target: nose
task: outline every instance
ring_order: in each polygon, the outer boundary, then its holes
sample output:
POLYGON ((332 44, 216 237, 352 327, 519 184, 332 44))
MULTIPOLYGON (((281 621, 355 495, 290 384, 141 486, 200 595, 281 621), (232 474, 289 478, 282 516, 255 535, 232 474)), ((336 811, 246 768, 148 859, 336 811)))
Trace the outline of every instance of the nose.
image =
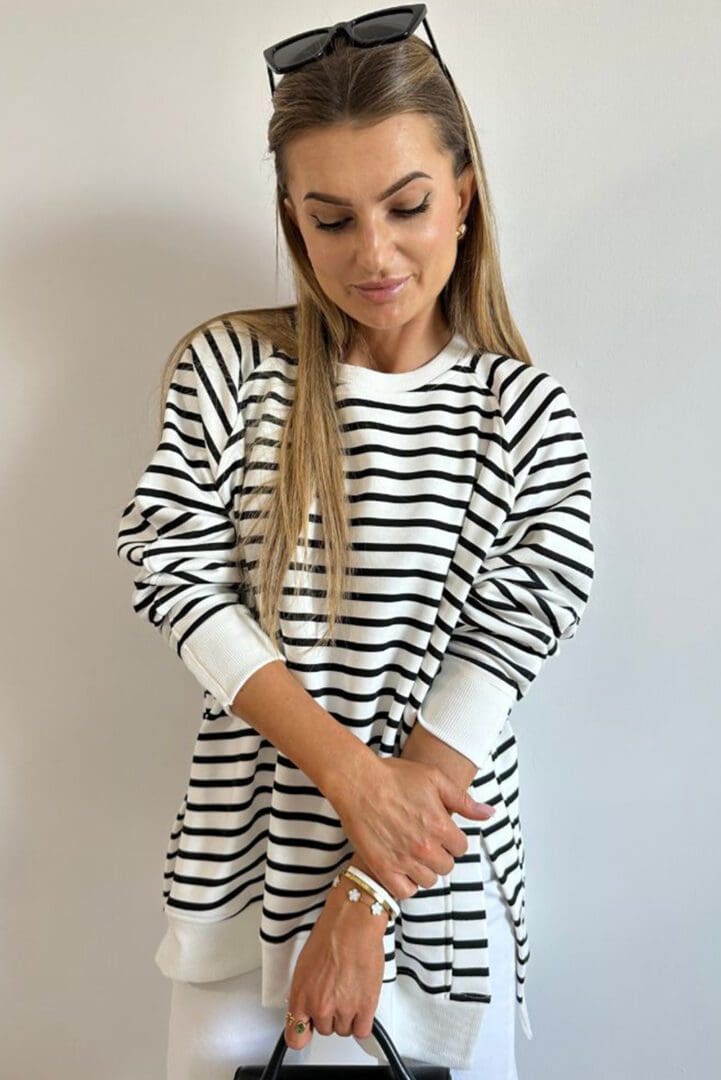
POLYGON ((369 278, 375 276, 375 268, 383 267, 392 265, 396 242, 396 235, 392 224, 386 221, 375 219, 364 222, 359 222, 354 238, 355 244, 355 257, 357 265, 362 268, 367 268, 369 278))

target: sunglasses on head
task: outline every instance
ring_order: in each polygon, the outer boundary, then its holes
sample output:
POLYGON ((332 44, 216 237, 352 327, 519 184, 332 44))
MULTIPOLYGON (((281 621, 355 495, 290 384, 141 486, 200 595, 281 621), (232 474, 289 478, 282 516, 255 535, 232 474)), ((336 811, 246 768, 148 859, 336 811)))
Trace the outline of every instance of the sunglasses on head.
POLYGON ((271 95, 276 91, 272 73, 282 74, 300 69, 307 64, 320 59, 329 52, 336 35, 344 33, 350 45, 361 48, 368 48, 405 39, 413 33, 422 21, 433 51, 443 72, 453 86, 451 75, 441 58, 430 30, 426 14, 427 8, 423 3, 386 8, 362 15, 349 21, 338 22, 334 26, 312 29, 285 39, 263 50, 271 88, 271 95))

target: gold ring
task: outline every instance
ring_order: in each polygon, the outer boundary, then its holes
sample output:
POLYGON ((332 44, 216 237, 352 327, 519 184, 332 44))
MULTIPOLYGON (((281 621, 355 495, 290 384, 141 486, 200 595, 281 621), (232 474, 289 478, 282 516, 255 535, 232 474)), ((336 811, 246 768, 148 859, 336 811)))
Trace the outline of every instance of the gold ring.
POLYGON ((294 1017, 290 1012, 286 1012, 286 1023, 288 1024, 295 1025, 295 1031, 299 1034, 304 1033, 310 1021, 304 1021, 294 1017))

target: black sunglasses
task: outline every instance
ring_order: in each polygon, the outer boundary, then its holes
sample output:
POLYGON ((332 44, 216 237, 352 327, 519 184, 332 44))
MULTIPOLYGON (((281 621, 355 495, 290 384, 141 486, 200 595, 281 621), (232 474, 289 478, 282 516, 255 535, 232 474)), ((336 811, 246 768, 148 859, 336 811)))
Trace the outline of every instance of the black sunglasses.
POLYGON ((387 8, 362 15, 352 20, 339 22, 332 26, 313 29, 285 39, 265 49, 263 53, 266 63, 272 95, 276 89, 272 73, 283 74, 300 68, 319 59, 329 52, 337 34, 344 33, 350 45, 361 48, 367 48, 405 39, 413 33, 422 21, 430 41, 431 47, 443 72, 455 89, 450 73, 441 58, 430 30, 426 14, 427 9, 425 4, 414 4, 387 8))

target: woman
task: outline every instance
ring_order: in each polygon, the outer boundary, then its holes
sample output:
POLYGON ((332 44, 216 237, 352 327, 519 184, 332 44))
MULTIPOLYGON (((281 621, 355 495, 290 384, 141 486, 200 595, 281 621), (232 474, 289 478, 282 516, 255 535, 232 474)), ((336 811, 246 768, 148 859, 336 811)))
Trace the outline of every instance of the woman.
POLYGON ((162 438, 119 523, 118 553, 136 567, 133 609, 158 629, 204 688, 204 711, 187 786, 170 833, 163 893, 168 926, 155 960, 172 982, 168 1080, 230 1077, 238 1065, 266 1063, 283 1029, 291 1063, 385 1061, 370 1031, 376 1015, 407 1062, 449 1065, 453 1077, 515 1078, 514 1008, 531 1038, 524 988, 528 959, 516 741, 508 717, 546 661, 575 632, 588 600, 594 568, 590 524, 591 478, 584 439, 566 391, 552 374, 534 367, 507 308, 485 176, 473 123, 437 51, 412 34, 426 10, 417 5, 356 22, 357 43, 329 32, 312 55, 266 50, 270 68, 287 72, 274 90, 268 142, 276 162, 278 210, 295 271, 296 305, 226 314, 186 333, 167 361, 162 438))

